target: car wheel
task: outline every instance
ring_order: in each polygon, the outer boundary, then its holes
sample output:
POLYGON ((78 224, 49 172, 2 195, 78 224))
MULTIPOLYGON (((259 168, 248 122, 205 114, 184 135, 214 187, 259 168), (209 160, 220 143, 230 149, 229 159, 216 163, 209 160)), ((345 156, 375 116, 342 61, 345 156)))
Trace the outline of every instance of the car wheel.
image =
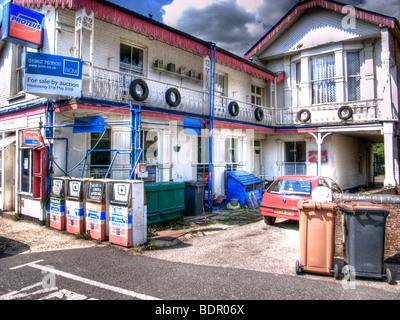
POLYGON ((268 225, 273 225, 275 222, 276 218, 274 217, 267 216, 263 216, 264 218, 264 222, 268 225))

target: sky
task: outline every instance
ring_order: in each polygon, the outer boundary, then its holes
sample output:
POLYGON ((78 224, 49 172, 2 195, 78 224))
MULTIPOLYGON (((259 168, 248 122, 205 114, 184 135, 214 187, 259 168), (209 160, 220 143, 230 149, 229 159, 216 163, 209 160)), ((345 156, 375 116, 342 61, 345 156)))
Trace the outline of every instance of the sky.
MULTIPOLYGON (((296 4, 299 0, 107 0, 145 16, 151 14, 153 19, 206 41, 214 42, 219 47, 234 53, 241 57, 296 4)), ((341 2, 358 7, 400 19, 400 0, 338 0, 341 2)), ((0 0, 0 4, 6 1, 0 0)))
MULTIPOLYGON (((146 16, 152 15, 153 19, 204 40, 216 43, 218 47, 225 49, 242 57, 250 48, 296 4, 299 0, 181 0, 108 0, 146 16)), ((343 0, 340 2, 400 19, 400 0, 343 0)))

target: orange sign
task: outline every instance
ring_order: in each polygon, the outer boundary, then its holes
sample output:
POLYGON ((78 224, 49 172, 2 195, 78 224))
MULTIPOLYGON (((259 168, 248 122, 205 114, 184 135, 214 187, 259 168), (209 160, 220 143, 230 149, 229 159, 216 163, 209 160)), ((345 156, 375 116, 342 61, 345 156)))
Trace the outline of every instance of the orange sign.
POLYGON ((37 130, 31 129, 33 130, 24 130, 23 133, 23 145, 27 147, 33 147, 31 148, 38 147, 41 143, 42 141, 40 132, 37 130))

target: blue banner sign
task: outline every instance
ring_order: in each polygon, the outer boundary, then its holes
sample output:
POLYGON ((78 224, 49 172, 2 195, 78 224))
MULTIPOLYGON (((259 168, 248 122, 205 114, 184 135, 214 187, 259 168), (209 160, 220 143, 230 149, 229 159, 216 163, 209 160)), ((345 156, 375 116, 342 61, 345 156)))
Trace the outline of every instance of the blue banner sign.
POLYGON ((82 61, 79 59, 68 57, 47 54, 28 52, 26 56, 25 83, 25 92, 49 97, 61 96, 81 97, 82 79, 82 61))

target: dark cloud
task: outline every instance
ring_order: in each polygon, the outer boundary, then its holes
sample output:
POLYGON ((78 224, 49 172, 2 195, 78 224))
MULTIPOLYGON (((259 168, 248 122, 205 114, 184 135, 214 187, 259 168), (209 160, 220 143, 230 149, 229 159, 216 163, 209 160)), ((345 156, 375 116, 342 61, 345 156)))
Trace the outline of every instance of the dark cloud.
MULTIPOLYGON (((175 26, 178 29, 193 35, 206 41, 210 41, 214 42, 220 47, 230 51, 243 48, 243 44, 250 44, 257 38, 249 30, 247 25, 258 24, 257 19, 254 14, 246 12, 243 8, 239 6, 233 0, 228 2, 212 4, 202 9, 188 9, 182 13, 175 26)), ((244 47, 241 51, 245 51, 244 47)))

